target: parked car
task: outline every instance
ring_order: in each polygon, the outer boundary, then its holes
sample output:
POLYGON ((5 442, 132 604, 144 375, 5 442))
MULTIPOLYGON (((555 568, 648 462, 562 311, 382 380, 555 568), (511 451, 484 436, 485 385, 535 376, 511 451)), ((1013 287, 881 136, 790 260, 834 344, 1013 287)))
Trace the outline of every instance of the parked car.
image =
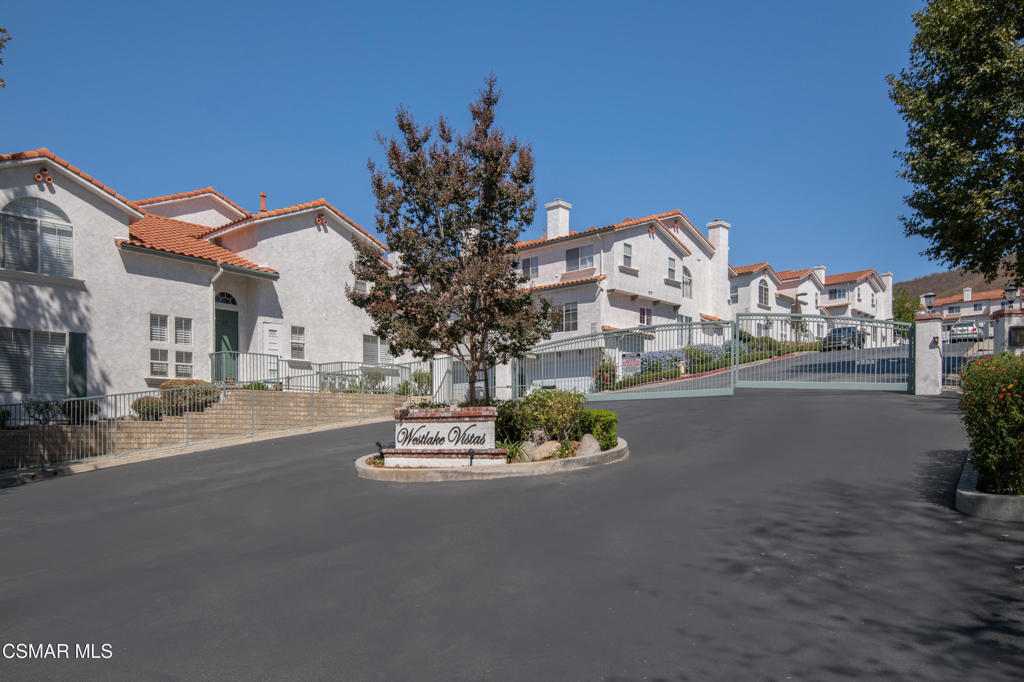
POLYGON ((822 342, 821 351, 826 351, 836 349, 844 349, 863 348, 865 344, 866 334, 863 330, 858 329, 854 327, 840 327, 829 330, 822 342))
POLYGON ((949 336, 950 342, 960 342, 965 341, 980 342, 984 340, 984 330, 979 327, 976 323, 970 322, 959 322, 952 325, 950 329, 949 336))

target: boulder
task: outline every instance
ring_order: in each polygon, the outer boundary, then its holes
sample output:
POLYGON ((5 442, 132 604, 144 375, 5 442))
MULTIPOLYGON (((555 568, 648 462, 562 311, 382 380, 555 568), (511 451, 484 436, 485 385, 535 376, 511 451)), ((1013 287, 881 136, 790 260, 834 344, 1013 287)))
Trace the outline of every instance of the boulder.
POLYGON ((524 454, 527 459, 532 459, 533 452, 538 448, 537 444, 529 440, 522 442, 521 447, 524 454))
POLYGON ((560 445, 558 441, 548 441, 536 447, 530 456, 531 461, 539 461, 554 457, 557 453, 560 445))
POLYGON ((580 441, 576 454, 577 457, 588 455, 593 455, 601 452, 601 448, 597 440, 593 435, 588 433, 589 434, 584 435, 580 441))
POLYGON ((538 446, 547 443, 551 438, 547 431, 542 428, 533 428, 530 432, 526 440, 538 446))

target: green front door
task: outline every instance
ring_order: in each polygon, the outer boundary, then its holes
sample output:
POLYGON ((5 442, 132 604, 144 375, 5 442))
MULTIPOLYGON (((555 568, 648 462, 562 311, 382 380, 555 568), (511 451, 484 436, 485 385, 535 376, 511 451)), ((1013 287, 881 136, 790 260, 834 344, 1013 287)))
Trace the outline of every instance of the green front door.
POLYGON ((225 353, 217 356, 218 360, 214 369, 214 381, 237 380, 238 322, 238 312, 232 310, 216 309, 215 314, 215 350, 219 353, 225 353))

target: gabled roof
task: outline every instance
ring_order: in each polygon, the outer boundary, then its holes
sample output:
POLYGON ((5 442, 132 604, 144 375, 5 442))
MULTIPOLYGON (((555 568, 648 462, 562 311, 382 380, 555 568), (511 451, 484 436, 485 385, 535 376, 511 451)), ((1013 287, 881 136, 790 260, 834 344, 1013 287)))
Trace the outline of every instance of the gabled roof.
POLYGON ((877 272, 873 269, 856 271, 831 275, 826 275, 825 280, 825 285, 834 285, 838 284, 858 282, 873 276, 880 282, 882 281, 877 272))
POLYGON ((776 272, 781 281, 798 280, 808 276, 814 274, 814 271, 810 269, 804 269, 800 270, 785 270, 776 272))
POLYGON ((136 200, 135 204, 142 206, 168 202, 204 195, 212 195, 230 206, 242 216, 247 216, 251 215, 250 213, 210 186, 205 188, 184 192, 136 200))
POLYGON ((763 269, 771 270, 772 269, 769 263, 765 262, 764 262, 741 266, 731 266, 737 275, 743 275, 755 273, 763 269))
POLYGON ((100 190, 127 207, 134 213, 141 216, 144 212, 138 205, 123 196, 65 160, 56 156, 46 148, 6 154, 0 154, 0 162, 29 160, 34 159, 45 159, 54 164, 64 168, 95 188, 100 190))
POLYGON ((606 275, 601 274, 567 281, 563 281, 550 284, 541 285, 529 287, 525 290, 532 292, 541 290, 545 290, 578 285, 601 281, 606 279, 606 275))
MULTIPOLYGON (((976 301, 1001 300, 1004 298, 1004 289, 991 290, 976 292, 972 292, 971 300, 966 303, 972 303, 976 301)), ((954 303, 964 303, 963 298, 963 292, 959 294, 934 300, 934 306, 944 305, 954 303)))
POLYGON ((115 240, 119 247, 128 246, 204 260, 220 265, 224 265, 276 275, 276 270, 260 266, 230 251, 205 240, 198 236, 208 227, 156 215, 150 214, 130 226, 130 239, 115 240))
POLYGON ((281 208, 249 214, 245 217, 215 228, 207 228, 207 232, 203 236, 209 238, 232 230, 241 228, 261 221, 320 208, 326 209, 333 213, 344 222, 352 226, 381 249, 386 251, 386 246, 370 233, 323 198, 315 200, 281 208))
POLYGON ((716 249, 680 210, 673 210, 636 219, 629 218, 614 224, 601 227, 592 227, 583 231, 570 231, 568 234, 556 237, 544 237, 536 239, 518 242, 515 246, 516 249, 521 250, 556 242, 632 227, 650 222, 656 223, 677 242, 679 246, 689 254, 693 253, 668 225, 661 221, 667 218, 671 218, 682 221, 705 246, 710 252, 716 249))

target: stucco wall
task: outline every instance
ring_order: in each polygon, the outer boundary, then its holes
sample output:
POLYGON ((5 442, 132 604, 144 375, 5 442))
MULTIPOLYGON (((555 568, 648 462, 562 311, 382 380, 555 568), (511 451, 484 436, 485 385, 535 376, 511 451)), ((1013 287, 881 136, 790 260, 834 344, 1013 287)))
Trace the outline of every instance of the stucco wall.
POLYGON ((237 220, 242 216, 237 212, 212 195, 207 194, 170 201, 144 205, 145 210, 150 213, 206 226, 215 227, 237 220))

